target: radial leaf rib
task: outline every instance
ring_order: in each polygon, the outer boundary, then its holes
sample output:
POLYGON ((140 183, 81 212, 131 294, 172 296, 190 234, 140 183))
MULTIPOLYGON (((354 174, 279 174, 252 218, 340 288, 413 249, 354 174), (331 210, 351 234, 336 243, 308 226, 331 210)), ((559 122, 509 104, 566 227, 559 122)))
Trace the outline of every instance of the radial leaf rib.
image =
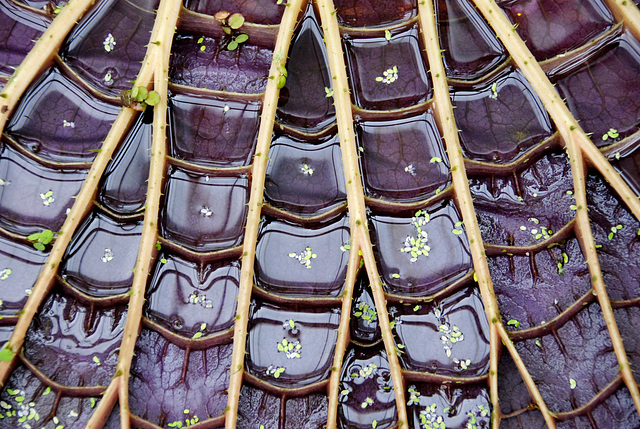
POLYGON ((511 55, 514 61, 528 80, 553 120, 564 142, 571 141, 584 153, 588 160, 604 177, 615 190, 636 218, 640 220, 640 200, 591 141, 572 114, 524 42, 518 35, 505 14, 493 0, 473 0, 476 5, 511 55))
MULTIPOLYGON (((443 62, 441 56, 434 10, 431 1, 419 2, 419 16, 433 83, 437 118, 441 127, 451 165, 451 171, 454 189, 469 240, 475 270, 483 302, 490 326, 491 334, 490 367, 490 393, 493 410, 492 419, 494 428, 499 425, 499 409, 497 385, 497 371, 500 346, 497 340, 500 336, 516 362, 521 360, 509 337, 501 334, 505 331, 500 314, 491 278, 482 237, 473 204, 460 143, 443 62)), ((555 424, 539 391, 525 368, 522 364, 518 367, 532 396, 543 413, 547 425, 553 429, 555 424)))
POLYGON ((255 250, 261 216, 268 156, 273 130, 279 95, 278 81, 281 67, 286 67, 287 55, 293 35, 294 27, 305 0, 292 0, 287 5, 280 25, 274 50, 274 56, 269 72, 269 79, 265 88, 264 99, 256 146, 256 153, 253 162, 250 197, 248 205, 249 209, 244 236, 243 249, 236 318, 234 329, 230 382, 228 392, 225 427, 231 429, 236 427, 238 406, 244 371, 244 365, 248 318, 254 274, 255 250))
POLYGON ((632 33, 635 38, 640 40, 640 11, 634 1, 628 0, 605 0, 606 5, 610 8, 616 20, 624 23, 624 27, 632 33))
POLYGON ((60 12, 15 71, 0 93, 0 135, 4 130, 5 124, 24 92, 40 73, 51 64, 68 34, 84 14, 88 8, 94 4, 94 0, 71 0, 60 12))
POLYGON ((317 0, 318 7, 327 49, 330 72, 333 83, 333 92, 346 186, 352 241, 352 246, 361 250, 376 306, 379 310, 378 315, 382 336, 390 367, 398 414, 398 426, 404 428, 408 421, 405 404, 404 387, 401 367, 396 352, 394 339, 386 309, 386 300, 382 286, 382 281, 377 270, 367 225, 365 200, 360 175, 353 122, 351 99, 335 7, 332 0, 317 0))
MULTIPOLYGON (((171 45, 181 6, 180 0, 162 0, 160 5, 144 63, 143 69, 148 68, 153 78, 153 90, 157 92, 160 100, 154 108, 150 170, 147 191, 147 201, 144 216, 143 228, 133 280, 124 334, 120 349, 117 370, 118 376, 113 379, 121 378, 119 386, 119 397, 121 412, 121 428, 128 429, 130 425, 128 401, 128 381, 135 345, 140 328, 146 287, 153 256, 156 250, 158 216, 164 175, 166 170, 166 158, 167 144, 166 140, 167 118, 168 75, 171 45)), ((146 73, 141 73, 134 85, 146 87, 146 73)))
POLYGON ((361 250, 359 246, 359 241, 351 240, 355 243, 351 246, 348 264, 348 269, 345 282, 345 288, 342 296, 341 317, 338 330, 338 334, 330 379, 328 399, 328 406, 327 429, 335 429, 337 426, 339 388, 342 369, 343 360, 350 338, 349 332, 350 318, 346 316, 351 314, 353 291, 357 275, 359 260, 360 259, 359 252, 361 250))
POLYGON ((615 189, 637 218, 640 219, 640 201, 587 136, 569 110, 522 40, 513 29, 506 16, 493 0, 475 0, 475 3, 498 36, 502 41, 514 60, 539 96, 565 142, 568 155, 571 161, 571 171, 576 201, 576 229, 580 245, 588 263, 592 286, 598 298, 618 362, 623 379, 630 392, 637 410, 640 414, 640 394, 631 369, 613 313, 602 275, 587 211, 587 202, 585 182, 585 169, 583 153, 615 189))

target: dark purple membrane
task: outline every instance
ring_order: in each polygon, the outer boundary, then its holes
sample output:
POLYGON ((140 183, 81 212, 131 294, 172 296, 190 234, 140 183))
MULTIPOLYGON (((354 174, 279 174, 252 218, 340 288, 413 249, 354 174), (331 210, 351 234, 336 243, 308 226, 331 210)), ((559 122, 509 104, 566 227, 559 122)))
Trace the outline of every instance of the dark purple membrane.
POLYGON ((436 5, 436 12, 439 23, 440 44, 443 50, 442 54, 447 76, 452 79, 471 80, 477 79, 486 74, 506 60, 507 54, 504 48, 479 12, 469 0, 437 0, 436 5))
POLYGON ((429 111, 417 116, 385 121, 361 121, 356 127, 359 143, 363 149, 360 160, 363 172, 365 192, 369 197, 402 202, 424 199, 433 195, 439 190, 444 190, 450 183, 449 163, 439 131, 431 111, 429 111))
POLYGON ((132 214, 140 210, 145 206, 149 173, 152 137, 152 125, 145 117, 152 113, 152 109, 148 109, 147 113, 140 116, 128 134, 104 173, 99 197, 99 201, 110 209, 119 214, 132 214))
POLYGON ((194 251, 205 252, 221 250, 241 244, 246 220, 248 180, 246 176, 210 176, 176 168, 170 171, 165 191, 165 200, 160 222, 163 236, 194 251))
POLYGON ((376 27, 392 25, 408 20, 417 15, 417 9, 415 0, 389 0, 382 2, 371 0, 337 0, 334 2, 337 13, 338 22, 342 25, 348 27, 376 27))
POLYGON ((69 36, 61 53, 63 58, 76 72, 93 86, 108 95, 117 96, 121 90, 130 88, 137 75, 147 50, 149 35, 153 27, 156 16, 155 12, 159 4, 159 0, 137 0, 133 2, 126 0, 106 0, 101 2, 84 18, 69 36))
POLYGON ((185 94, 174 94, 169 98, 170 132, 170 148, 172 157, 201 165, 215 167, 228 167, 245 166, 251 164, 258 133, 260 114, 262 103, 258 101, 244 101, 200 95, 185 94))
POLYGON ((481 376, 488 372, 490 347, 489 327, 480 296, 475 289, 467 288, 431 305, 402 305, 390 308, 389 312, 394 315, 396 343, 401 351, 399 356, 403 367, 409 370, 434 373, 439 375, 463 377, 481 376))
POLYGON ((33 84, 26 92, 7 126, 6 133, 28 150, 41 157, 51 161, 64 163, 75 162, 91 162, 96 155, 118 114, 120 107, 105 102, 97 98, 84 88, 65 76, 56 68, 52 68, 33 84))
POLYGON ((236 260, 217 262, 213 264, 204 264, 193 262, 173 254, 160 253, 150 282, 145 310, 145 316, 162 326, 180 335, 191 337, 200 331, 204 336, 231 328, 235 317, 240 271, 240 263, 236 260), (203 322, 207 327, 201 330, 203 322))
POLYGON ((226 48, 228 40, 220 40, 195 34, 176 34, 173 44, 169 76, 172 83, 220 91, 253 94, 264 93, 268 77, 269 68, 272 60, 273 52, 269 49, 252 44, 251 40, 240 45, 237 49, 230 51, 226 48), (203 42, 197 42, 202 36, 203 42), (200 49, 204 46, 205 50, 200 49))
POLYGON ((12 75, 14 71, 20 64, 33 47, 35 43, 50 24, 51 20, 43 15, 35 13, 24 8, 9 0, 0 0, 0 74, 12 75))
POLYGON ((506 321, 514 321, 507 329, 524 329, 535 327, 558 316, 590 290, 590 276, 577 240, 573 238, 566 242, 527 256, 497 256, 488 258, 489 267, 501 314, 506 321))
POLYGON ((459 213, 451 201, 444 201, 421 210, 429 213, 430 221, 420 228, 428 235, 426 245, 430 247, 429 255, 420 255, 412 262, 412 254, 400 250, 406 247, 407 240, 420 238, 415 225, 419 218, 375 215, 371 217, 373 228, 373 247, 383 281, 383 286, 387 292, 409 296, 424 296, 431 295, 440 291, 450 284, 470 273, 473 269, 468 242, 459 213))
POLYGON ((585 307, 564 325, 538 338, 534 338, 514 343, 516 348, 550 410, 554 412, 566 412, 584 405, 596 395, 618 376, 618 364, 600 307, 596 302, 585 307))
POLYGON ((516 25, 516 30, 538 61, 542 61, 582 46, 606 32, 614 25, 614 18, 602 0, 520 0, 506 3, 503 7, 512 23, 516 25))
POLYGON ((64 386, 107 386, 114 374, 118 359, 118 353, 123 334, 126 316, 126 307, 122 306, 110 308, 96 308, 55 292, 45 302, 42 309, 35 317, 25 339, 24 356, 44 374, 52 380, 64 386))
POLYGON ((286 308, 264 303, 254 303, 249 318, 246 364, 247 371, 257 377, 275 386, 282 387, 302 387, 326 379, 329 375, 338 333, 340 314, 339 309, 329 308, 316 308, 312 310, 302 310, 295 308, 286 308), (293 348, 287 349, 288 343, 293 343, 293 348), (284 349, 278 347, 279 343, 284 349))
POLYGON ((68 247, 61 264, 60 274, 70 285, 84 293, 97 297, 106 297, 125 293, 130 289, 133 278, 133 271, 136 263, 142 226, 142 221, 118 222, 99 212, 95 212, 89 216, 78 230, 68 247))
MULTIPOLYGON (((521 410, 530 406, 533 402, 528 392, 528 390, 510 354, 502 351, 498 365, 498 390, 500 401, 500 409, 502 413, 509 414, 521 410)), ((547 427, 545 423, 544 427, 547 427)))
POLYGON ((460 129, 460 139, 465 155, 472 160, 500 163, 508 163, 521 157, 527 150, 551 136, 553 129, 550 118, 540 100, 520 71, 512 70, 491 82, 486 82, 471 90, 457 89, 452 92, 452 100, 455 107, 454 113, 457 125, 460 129))
POLYGON ((365 38, 344 36, 344 44, 354 101, 357 106, 363 109, 376 110, 389 110, 409 107, 425 101, 431 96, 432 89, 426 66, 426 61, 422 55, 417 26, 404 30, 393 30, 389 41, 384 36, 365 38), (390 76, 385 81, 385 72, 390 76), (392 71, 395 66, 398 72, 392 71))
POLYGON ((346 202, 346 193, 339 139, 335 136, 329 136, 318 141, 309 141, 309 139, 296 139, 285 134, 276 137, 270 149, 266 176, 265 191, 265 200, 275 207, 280 208, 292 213, 305 216, 320 214, 346 202))
POLYGON ((181 421, 186 428, 185 419, 197 419, 201 421, 217 417, 223 413, 227 402, 227 392, 230 374, 229 368, 232 348, 231 344, 215 345, 203 350, 186 350, 172 343, 154 331, 143 329, 137 342, 131 370, 129 405, 132 413, 154 424, 165 427, 171 423, 181 421))
POLYGON ((9 145, 0 145, 0 177, 2 181, 0 187, 0 225, 7 230, 18 234, 27 235, 47 229, 58 231, 66 219, 66 213, 71 207, 87 175, 86 171, 67 168, 48 168, 15 150, 9 145))
POLYGON ((280 413, 281 399, 262 389, 257 388, 244 384, 241 389, 240 393, 238 411, 238 422, 237 426, 241 428, 259 428, 261 424, 266 428, 280 428, 280 413))
POLYGON ((640 123, 640 43, 630 34, 626 33, 607 46, 599 57, 580 64, 580 68, 570 70, 557 80, 557 88, 571 111, 580 122, 581 127, 588 133, 593 133, 592 140, 596 146, 601 147, 623 138, 637 131, 640 123), (618 138, 604 138, 610 129, 616 130, 618 138))
POLYGON ((218 12, 223 11, 227 11, 230 13, 239 13, 245 18, 246 22, 251 23, 267 25, 276 25, 280 23, 283 14, 286 6, 286 2, 282 1, 280 5, 275 1, 253 0, 184 0, 184 6, 188 9, 200 13, 210 15, 214 15, 218 12))
POLYGON ((575 200, 570 166, 566 155, 559 153, 549 153, 536 161, 529 167, 518 173, 516 179, 513 174, 508 176, 490 175, 469 177, 469 183, 483 239, 490 244, 525 246, 534 245, 547 239, 574 218, 575 200))
POLYGON ((320 27, 310 2, 305 15, 299 23, 290 50, 287 65, 288 74, 285 87, 281 89, 278 103, 277 120, 282 123, 305 132, 315 132, 319 131, 335 121, 335 109, 332 96, 327 95, 332 86, 332 80, 329 74, 327 53, 320 27))
POLYGON ((586 182, 587 186, 587 201, 593 235, 598 249, 598 257, 604 281, 607 286, 607 292, 611 300, 618 301, 637 299, 640 295, 638 287, 640 283, 640 234, 640 223, 621 202, 614 191, 609 186, 600 175, 590 174, 586 182))

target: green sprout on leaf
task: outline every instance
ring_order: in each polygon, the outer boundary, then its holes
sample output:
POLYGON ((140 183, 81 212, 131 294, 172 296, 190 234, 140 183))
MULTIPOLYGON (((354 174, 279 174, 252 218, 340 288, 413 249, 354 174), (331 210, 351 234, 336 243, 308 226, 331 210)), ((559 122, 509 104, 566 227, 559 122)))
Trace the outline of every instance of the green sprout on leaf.
POLYGON ((50 243, 53 239, 54 233, 50 230, 46 229, 41 232, 32 234, 27 237, 28 240, 33 243, 35 248, 40 251, 44 251, 46 247, 45 246, 50 243))
POLYGON ((237 49, 238 45, 247 41, 249 37, 247 34, 242 33, 237 36, 232 36, 232 39, 227 46, 227 49, 230 51, 237 49))
POLYGON ((139 86, 135 86, 130 90, 123 90, 120 94, 120 98, 125 106, 138 110, 145 111, 147 107, 156 105, 160 100, 160 95, 155 91, 148 91, 147 87, 139 86))
POLYGON ((286 68, 284 65, 279 65, 278 68, 278 72, 279 74, 277 83, 277 87, 278 89, 282 89, 286 84, 286 79, 288 75, 286 68))
POLYGON ((497 88, 497 82, 494 82, 491 87, 492 94, 488 97, 492 99, 497 99, 498 95, 497 88))
POLYGON ((232 51, 238 48, 239 45, 246 42, 249 38, 248 34, 240 33, 237 30, 243 26, 245 22, 245 18, 239 13, 230 14, 228 11, 219 11, 214 16, 215 19, 221 22, 222 28, 227 35, 231 36, 231 40, 227 43, 227 50, 232 51))
POLYGON ((4 362, 8 362, 12 360, 14 358, 15 354, 7 342, 1 350, 0 348, 0 361, 4 362))

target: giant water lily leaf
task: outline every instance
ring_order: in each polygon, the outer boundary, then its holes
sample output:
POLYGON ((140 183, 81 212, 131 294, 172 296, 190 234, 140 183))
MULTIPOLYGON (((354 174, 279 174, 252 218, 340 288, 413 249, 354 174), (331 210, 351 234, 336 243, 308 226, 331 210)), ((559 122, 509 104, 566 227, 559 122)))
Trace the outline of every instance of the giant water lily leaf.
POLYGON ((637 384, 640 361, 640 97, 640 11, 633 2, 614 0, 228 0, 55 0, 0 0, 0 386, 0 428, 75 428, 416 428, 563 428, 640 428, 640 392, 637 384))

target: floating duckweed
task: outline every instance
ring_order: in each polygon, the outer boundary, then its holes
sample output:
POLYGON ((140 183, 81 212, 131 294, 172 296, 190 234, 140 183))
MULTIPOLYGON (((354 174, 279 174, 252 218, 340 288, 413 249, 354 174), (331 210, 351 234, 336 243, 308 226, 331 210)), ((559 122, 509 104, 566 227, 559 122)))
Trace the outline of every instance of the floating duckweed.
POLYGON ((602 140, 605 141, 609 139, 609 138, 614 139, 618 138, 619 136, 617 129, 611 128, 604 134, 603 133, 602 140))
POLYGON ((448 323, 444 323, 438 326, 439 331, 443 334, 440 338, 447 357, 451 357, 452 351, 451 351, 454 344, 464 341, 464 335, 457 326, 451 327, 448 323))
POLYGON ((415 176, 416 175, 415 168, 413 165, 414 164, 408 164, 404 169, 404 171, 408 173, 413 176, 415 176))
POLYGON ((419 415, 422 428, 427 429, 446 429, 446 425, 443 417, 436 412, 438 406, 434 403, 429 406, 426 406, 424 410, 421 410, 419 415))
POLYGON ((492 94, 488 96, 492 99, 497 99, 498 95, 497 88, 497 82, 494 82, 491 87, 492 94))
POLYGON ((0 280, 6 280, 12 273, 12 269, 10 268, 6 268, 0 271, 0 280))
POLYGON ((112 249, 108 248, 106 248, 105 247, 103 256, 101 258, 102 262, 107 263, 113 260, 114 256, 112 249))
POLYGON ((518 320, 514 319, 510 319, 507 323, 507 325, 516 327, 517 329, 520 325, 520 322, 518 320))
POLYGON ((314 169, 309 166, 308 164, 304 163, 303 163, 300 168, 300 171, 306 176, 312 176, 314 173, 314 169))
POLYGON ((377 76, 375 80, 378 82, 381 82, 388 85, 394 82, 398 79, 398 67, 394 65, 393 67, 388 69, 383 72, 383 76, 378 77, 377 76))
POLYGON ((374 403, 373 399, 372 399, 369 397, 367 397, 361 404, 361 408, 365 409, 366 408, 369 406, 373 405, 374 403))
POLYGON ((362 319, 366 321, 368 326, 377 320, 377 314, 376 310, 365 303, 361 302, 356 309, 353 314, 354 317, 362 319))
POLYGON ((305 266, 307 269, 311 269, 311 259, 317 258, 317 254, 313 253, 311 247, 307 246, 303 251, 298 254, 292 252, 288 254, 288 256, 299 261, 300 264, 305 266))
POLYGON ((572 378, 569 379, 570 385, 570 387, 573 391, 577 386, 577 381, 572 378))
POLYGON ((267 376, 272 375, 275 379, 280 378, 281 374, 285 372, 285 368, 283 367, 276 367, 272 365, 271 365, 267 368, 266 373, 267 376))
POLYGON ((407 405, 419 405, 420 401, 420 397, 421 395, 419 391, 417 391, 417 389, 415 385, 411 385, 408 389, 409 395, 409 400, 407 401, 407 405))
POLYGON ((611 228, 610 231, 611 231, 608 235, 608 239, 611 240, 612 240, 614 236, 617 232, 623 228, 623 226, 619 224, 611 228))
POLYGON ((208 206, 204 206, 200 209, 199 213, 204 217, 210 217, 214 214, 213 213, 208 206))
POLYGON ((399 251, 403 253, 408 253, 411 255, 410 262, 416 262, 420 256, 428 257, 431 248, 426 244, 428 241, 428 236, 427 232, 422 230, 422 227, 430 221, 430 216, 425 210, 418 210, 412 219, 411 223, 416 229, 416 237, 407 236, 405 240, 404 245, 399 251))
POLYGON ((365 366, 361 368, 357 374, 360 378, 368 378, 373 377, 376 375, 378 367, 375 363, 370 363, 365 366))
POLYGON ((106 52, 111 52, 114 48, 116 44, 114 37, 111 33, 108 33, 103 42, 103 46, 106 52))
POLYGON ((289 341, 284 337, 281 342, 277 343, 278 352, 284 352, 288 359, 301 359, 301 354, 302 349, 301 345, 299 341, 294 341, 296 342, 289 341))

